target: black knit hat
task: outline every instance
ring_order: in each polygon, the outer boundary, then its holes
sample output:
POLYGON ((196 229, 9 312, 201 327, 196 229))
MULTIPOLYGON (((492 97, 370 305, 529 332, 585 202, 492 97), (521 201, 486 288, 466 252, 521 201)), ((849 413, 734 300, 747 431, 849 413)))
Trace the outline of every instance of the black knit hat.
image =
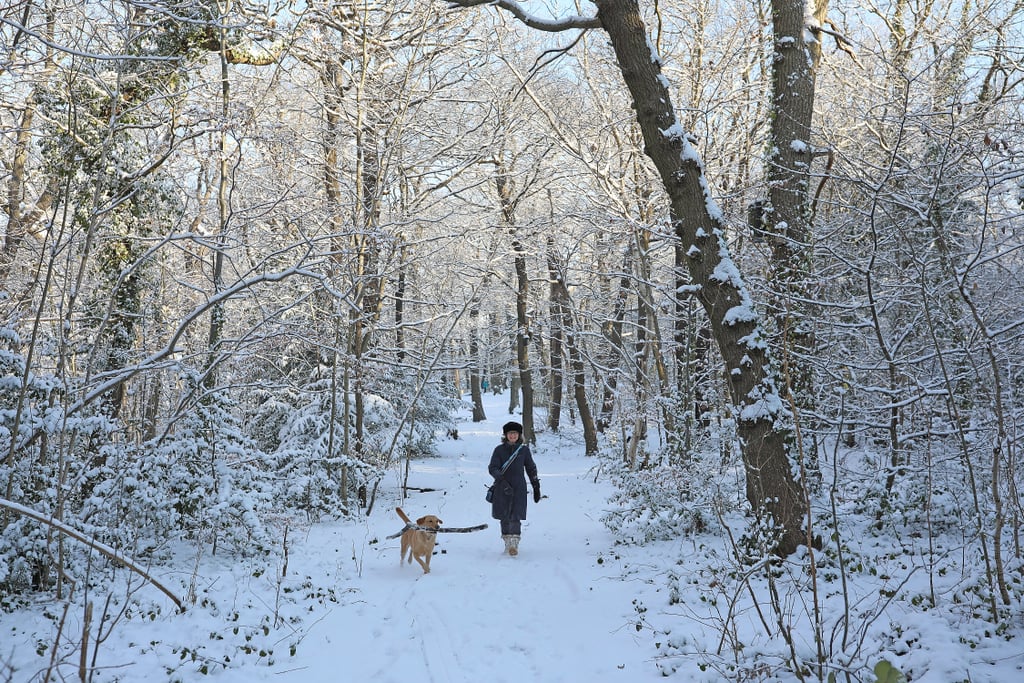
POLYGON ((511 431, 514 431, 520 434, 524 433, 523 432, 523 428, 521 424, 517 422, 511 421, 502 426, 502 431, 504 435, 511 431))

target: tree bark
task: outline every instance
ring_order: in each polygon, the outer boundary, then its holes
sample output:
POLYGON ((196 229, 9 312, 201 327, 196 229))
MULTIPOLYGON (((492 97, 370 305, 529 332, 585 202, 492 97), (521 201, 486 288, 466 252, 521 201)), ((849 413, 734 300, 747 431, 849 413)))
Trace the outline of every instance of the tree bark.
MULTIPOLYGON (((224 286, 223 270, 231 209, 229 191, 228 138, 227 130, 230 113, 230 86, 227 57, 226 56, 225 29, 221 28, 219 34, 221 101, 221 126, 218 138, 218 188, 217 192, 218 220, 217 232, 214 239, 216 247, 213 257, 212 279, 214 295, 219 294, 224 286)), ((217 370, 220 347, 225 321, 224 304, 219 304, 211 308, 207 344, 207 360, 203 375, 203 386, 211 392, 217 387, 217 370)))
POLYGON ((22 242, 32 229, 45 215, 52 205, 56 194, 56 180, 50 179, 46 187, 36 201, 31 201, 28 196, 28 178, 26 169, 29 149, 32 143, 32 123, 37 105, 34 98, 29 98, 25 104, 16 139, 10 167, 10 175, 7 185, 7 200, 5 208, 8 220, 6 232, 2 239, 2 249, 0 249, 0 284, 5 284, 22 242))
MULTIPOLYGON (((470 328, 469 333, 470 337, 469 348, 471 396, 473 407, 472 418, 473 422, 480 422, 486 420, 486 415, 482 403, 481 380, 481 372, 479 364, 479 325, 480 305, 475 292, 474 300, 469 309, 470 328)), ((485 289, 482 284, 478 291, 485 289)))
POLYGON ((610 368, 616 368, 620 364, 613 358, 617 354, 624 359, 626 354, 624 344, 623 329, 625 322, 625 315, 630 288, 629 277, 625 274, 630 272, 632 265, 632 248, 628 248, 625 255, 618 287, 615 294, 612 313, 602 325, 602 332, 612 347, 612 355, 609 364, 609 369, 602 378, 603 394, 600 415, 597 424, 598 432, 603 433, 611 424, 617 390, 617 371, 610 368))
POLYGON ((521 243, 517 240, 513 243, 515 271, 517 278, 516 300, 517 342, 516 348, 522 398, 523 441, 527 443, 537 443, 533 427, 533 389, 528 350, 530 335, 529 319, 527 310, 528 300, 528 277, 525 252, 521 243))
POLYGON ((814 151, 811 141, 817 65, 821 56, 820 33, 811 36, 810 29, 819 26, 826 18, 828 0, 817 0, 812 17, 805 17, 806 0, 772 0, 774 47, 772 66, 772 110, 769 152, 767 163, 768 202, 764 205, 762 220, 772 251, 768 274, 776 296, 777 339, 779 351, 798 360, 786 364, 788 381, 797 405, 808 410, 813 406, 811 395, 814 383, 810 364, 799 362, 799 357, 813 354, 814 336, 805 302, 811 299, 808 288, 812 267, 811 213, 809 188, 814 151))
POLYGON ((586 395, 585 368, 575 327, 572 322, 569 291, 561 274, 553 268, 551 284, 553 301, 557 301, 558 315, 558 324, 562 329, 572 375, 573 393, 584 435, 585 455, 596 455, 598 451, 597 427, 586 395))

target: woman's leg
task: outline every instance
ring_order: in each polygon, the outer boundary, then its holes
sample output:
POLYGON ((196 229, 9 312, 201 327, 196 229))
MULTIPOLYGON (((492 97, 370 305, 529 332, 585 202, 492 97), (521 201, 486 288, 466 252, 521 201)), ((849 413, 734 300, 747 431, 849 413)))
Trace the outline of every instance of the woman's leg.
POLYGON ((504 545, 504 552, 508 554, 511 542, 511 533, 509 530, 511 526, 511 520, 505 519, 500 520, 501 535, 504 545))
POLYGON ((507 551, 510 556, 517 556, 521 532, 521 520, 517 519, 509 520, 509 533, 506 552, 507 551))

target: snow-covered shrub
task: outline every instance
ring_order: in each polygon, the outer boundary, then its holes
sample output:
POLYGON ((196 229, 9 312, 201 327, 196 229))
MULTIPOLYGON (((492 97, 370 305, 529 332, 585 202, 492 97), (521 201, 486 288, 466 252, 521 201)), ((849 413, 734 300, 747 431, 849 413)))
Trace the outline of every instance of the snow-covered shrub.
POLYGON ((272 393, 264 390, 258 396, 252 419, 248 421, 248 434, 267 449, 269 470, 275 474, 279 503, 304 511, 312 517, 343 515, 351 512, 353 505, 382 474, 398 453, 421 456, 435 453, 436 432, 452 427, 452 414, 458 402, 446 395, 441 380, 424 380, 419 375, 392 368, 373 370, 372 366, 364 369, 367 391, 362 394, 361 439, 356 443, 356 394, 332 394, 339 386, 328 378, 310 381, 301 391, 272 393))
POLYGON ((255 404, 255 411, 246 417, 246 433, 263 452, 274 452, 280 445, 283 431, 296 407, 301 402, 294 392, 286 392, 282 395, 261 388, 255 390, 250 398, 255 404))
POLYGON ((600 454, 606 468, 611 474, 617 489, 602 520, 623 542, 638 543, 675 538, 682 534, 696 533, 718 528, 718 517, 724 509, 735 507, 741 499, 742 476, 733 457, 733 449, 720 447, 721 442, 730 440, 730 432, 724 429, 709 438, 689 454, 680 454, 669 445, 654 453, 646 454, 637 468, 629 469, 614 443, 600 454))
POLYGON ((397 367, 384 372, 375 384, 375 391, 390 404, 399 415, 407 415, 402 442, 406 452, 415 456, 436 454, 436 433, 454 428, 453 415, 460 405, 460 400, 450 395, 446 382, 439 379, 424 379, 417 373, 412 373, 397 367))
POLYGON ((90 494, 83 502, 83 511, 97 526, 103 529, 101 540, 116 548, 125 547, 134 549, 134 554, 150 557, 169 540, 179 538, 180 515, 168 498, 167 483, 174 480, 173 464, 168 458, 156 455, 148 450, 132 447, 111 450, 106 459, 106 465, 91 472, 90 494))
MULTIPOLYGON (((279 503, 304 511, 313 518, 347 514, 358 491, 379 476, 379 457, 398 425, 398 416, 388 403, 377 397, 365 395, 364 434, 361 457, 344 453, 344 447, 352 440, 346 439, 343 406, 353 406, 353 396, 346 402, 343 397, 337 398, 333 425, 329 393, 315 385, 305 393, 306 402, 295 406, 285 418, 279 434, 277 448, 267 455, 267 465, 275 480, 275 497, 279 503)), ((352 414, 347 424, 352 424, 352 414)))
MULTIPOLYGON (((276 508, 271 473, 266 470, 266 456, 243 430, 232 401, 223 393, 214 391, 184 414, 170 434, 153 443, 145 444, 135 463, 127 463, 131 478, 121 484, 150 492, 149 496, 135 496, 159 504, 163 501, 163 523, 173 523, 185 538, 198 538, 211 542, 214 552, 222 541, 228 543, 235 551, 245 553, 267 551, 269 544, 264 518, 276 508)), ((157 508, 145 504, 136 511, 143 520, 156 520, 157 508)))
MULTIPOLYGON (((62 522, 87 534, 98 526, 83 509, 82 501, 92 494, 91 483, 104 466, 105 448, 116 425, 105 418, 82 409, 67 415, 62 399, 62 383, 53 377, 26 371, 26 360, 19 350, 22 344, 17 334, 9 328, 0 328, 0 451, 6 455, 0 462, 0 497, 44 515, 53 515, 62 522)), ((0 531, 0 593, 13 593, 47 588, 60 574, 75 581, 84 575, 75 568, 84 568, 88 562, 89 550, 71 543, 58 553, 55 546, 62 538, 49 527, 13 510, 3 509, 0 514, 5 523, 0 531), (58 568, 54 563, 57 557, 64 564, 58 568)))

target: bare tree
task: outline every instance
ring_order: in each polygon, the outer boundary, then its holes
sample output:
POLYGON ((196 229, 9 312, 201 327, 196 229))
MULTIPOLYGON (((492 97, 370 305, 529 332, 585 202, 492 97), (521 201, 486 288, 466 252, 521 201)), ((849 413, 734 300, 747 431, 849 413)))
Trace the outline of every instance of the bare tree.
POLYGON ((529 296, 529 279, 527 256, 522 237, 517 232, 516 208, 523 196, 524 188, 516 188, 514 179, 511 175, 506 161, 499 157, 495 162, 495 184, 501 208, 502 224, 512 237, 511 245, 515 275, 515 305, 516 317, 515 345, 519 384, 519 388, 522 398, 523 440, 534 443, 536 439, 533 424, 534 390, 529 358, 529 344, 531 337, 531 320, 528 312, 529 296))
MULTIPOLYGON (((604 29, 610 40, 626 85, 632 96, 647 154, 654 163, 669 198, 669 212, 674 231, 686 251, 694 293, 708 314, 713 334, 726 365, 731 396, 737 407, 738 431, 743 445, 747 498, 752 508, 778 528, 777 552, 788 555, 806 540, 805 523, 806 506, 802 484, 794 475, 795 466, 788 447, 790 411, 780 399, 778 370, 772 363, 763 329, 738 268, 729 256, 721 215, 711 195, 701 162, 686 132, 679 125, 658 57, 653 51, 636 0, 596 0, 597 16, 544 21, 529 15, 511 0, 498 0, 494 5, 511 13, 528 26, 549 31, 604 29)), ((454 0, 452 4, 470 7, 484 3, 480 0, 454 0)))
MULTIPOLYGON (((586 393, 586 373, 579 341, 578 326, 573 320, 573 306, 569 290, 566 284, 565 269, 553 252, 553 239, 549 239, 548 260, 552 314, 552 359, 556 354, 556 347, 560 359, 563 343, 568 356, 571 382, 573 395, 583 430, 586 455, 595 455, 598 450, 597 428, 586 393)), ((561 360, 557 367, 553 361, 552 376, 557 376, 559 385, 553 388, 552 394, 561 397, 561 360)), ((552 423, 553 427, 557 427, 557 423, 552 423)))

